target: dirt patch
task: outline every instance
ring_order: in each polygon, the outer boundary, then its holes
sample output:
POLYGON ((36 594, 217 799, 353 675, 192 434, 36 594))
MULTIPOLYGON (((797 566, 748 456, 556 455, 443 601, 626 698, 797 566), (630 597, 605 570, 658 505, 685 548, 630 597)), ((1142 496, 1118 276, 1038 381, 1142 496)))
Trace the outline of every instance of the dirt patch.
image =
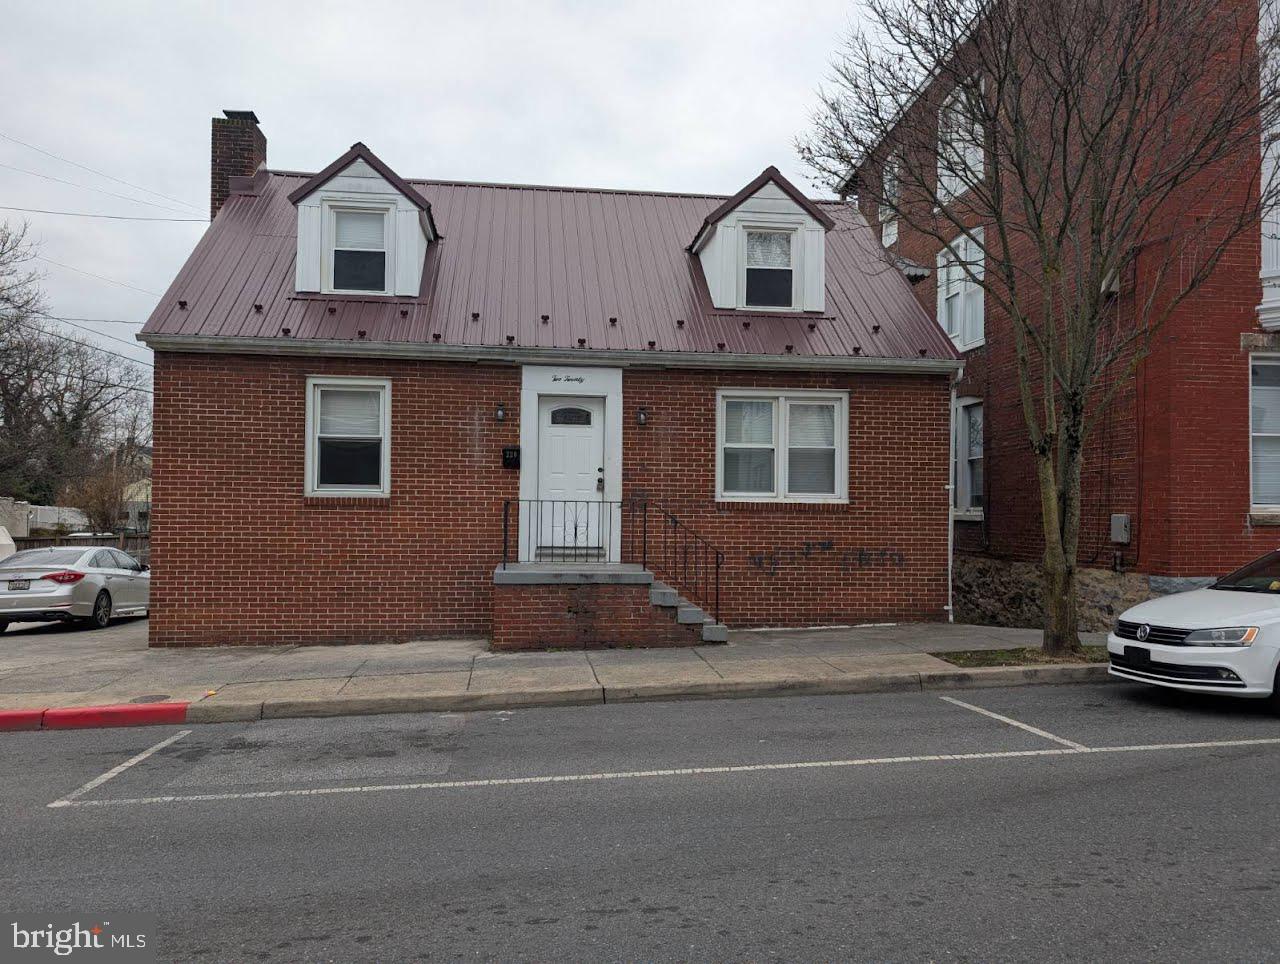
POLYGON ((1109 659, 1106 646, 1084 646, 1082 652, 1074 654, 1046 654, 1042 649, 1026 647, 1000 650, 976 650, 929 654, 935 657, 964 668, 1074 663, 1105 663, 1109 659))

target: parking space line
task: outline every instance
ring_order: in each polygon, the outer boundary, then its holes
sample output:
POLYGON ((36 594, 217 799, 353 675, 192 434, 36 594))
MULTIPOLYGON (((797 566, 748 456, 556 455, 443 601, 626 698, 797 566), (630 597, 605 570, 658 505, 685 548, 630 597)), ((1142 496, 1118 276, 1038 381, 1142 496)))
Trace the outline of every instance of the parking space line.
POLYGON ((1041 729, 975 705, 948 696, 944 696, 939 698, 951 704, 988 717, 1065 746, 1077 750, 1087 750, 1088 748, 1081 744, 1058 736, 1041 729))
POLYGON ((193 732, 188 729, 174 734, 116 766, 55 801, 46 806, 53 808, 71 806, 78 798, 104 784, 126 770, 193 732))
POLYGON ((1058 747, 1041 749, 917 755, 837 760, 807 761, 535 776, 355 786, 326 787, 87 800, 65 797, 47 806, 52 807, 99 807, 273 799, 401 791, 461 790, 662 778, 673 778, 785 771, 820 770, 882 765, 944 763, 1009 759, 1098 756, 1106 754, 1270 746, 1280 745, 1280 737, 1232 740, 1087 748, 1058 747))

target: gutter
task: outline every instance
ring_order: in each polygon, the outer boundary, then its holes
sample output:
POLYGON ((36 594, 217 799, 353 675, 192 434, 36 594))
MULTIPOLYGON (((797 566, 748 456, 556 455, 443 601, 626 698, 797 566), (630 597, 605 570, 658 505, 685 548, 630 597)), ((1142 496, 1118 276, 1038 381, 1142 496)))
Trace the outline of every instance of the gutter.
POLYGON ((195 336, 143 332, 136 337, 154 351, 261 354, 271 355, 380 358, 523 364, 544 363, 637 367, 844 371, 855 372, 950 374, 958 372, 963 364, 960 359, 845 356, 760 355, 725 352, 674 352, 448 345, 413 342, 378 342, 331 339, 300 339, 279 337, 195 336))

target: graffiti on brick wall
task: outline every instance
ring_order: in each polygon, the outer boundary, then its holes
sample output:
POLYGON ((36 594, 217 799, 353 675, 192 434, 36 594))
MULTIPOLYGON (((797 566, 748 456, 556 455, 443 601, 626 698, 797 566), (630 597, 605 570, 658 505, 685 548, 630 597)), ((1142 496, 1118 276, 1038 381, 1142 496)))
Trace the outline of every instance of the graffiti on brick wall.
POLYGON ((807 541, 797 546, 776 547, 771 550, 748 553, 747 560, 750 567, 767 575, 771 575, 812 564, 828 567, 834 565, 846 572, 876 569, 903 568, 906 564, 906 556, 901 550, 890 547, 861 547, 841 548, 832 540, 807 541))

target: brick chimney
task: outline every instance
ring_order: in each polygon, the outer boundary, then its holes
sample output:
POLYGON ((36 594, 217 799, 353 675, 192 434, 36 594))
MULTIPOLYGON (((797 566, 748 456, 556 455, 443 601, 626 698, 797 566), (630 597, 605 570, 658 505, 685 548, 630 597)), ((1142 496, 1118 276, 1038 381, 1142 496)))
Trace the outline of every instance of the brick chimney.
POLYGON ((223 110, 225 118, 212 118, 211 149, 211 182, 210 205, 211 220, 217 215, 230 193, 230 178, 237 176, 252 176, 260 166, 266 163, 267 142, 254 112, 250 110, 223 110))

